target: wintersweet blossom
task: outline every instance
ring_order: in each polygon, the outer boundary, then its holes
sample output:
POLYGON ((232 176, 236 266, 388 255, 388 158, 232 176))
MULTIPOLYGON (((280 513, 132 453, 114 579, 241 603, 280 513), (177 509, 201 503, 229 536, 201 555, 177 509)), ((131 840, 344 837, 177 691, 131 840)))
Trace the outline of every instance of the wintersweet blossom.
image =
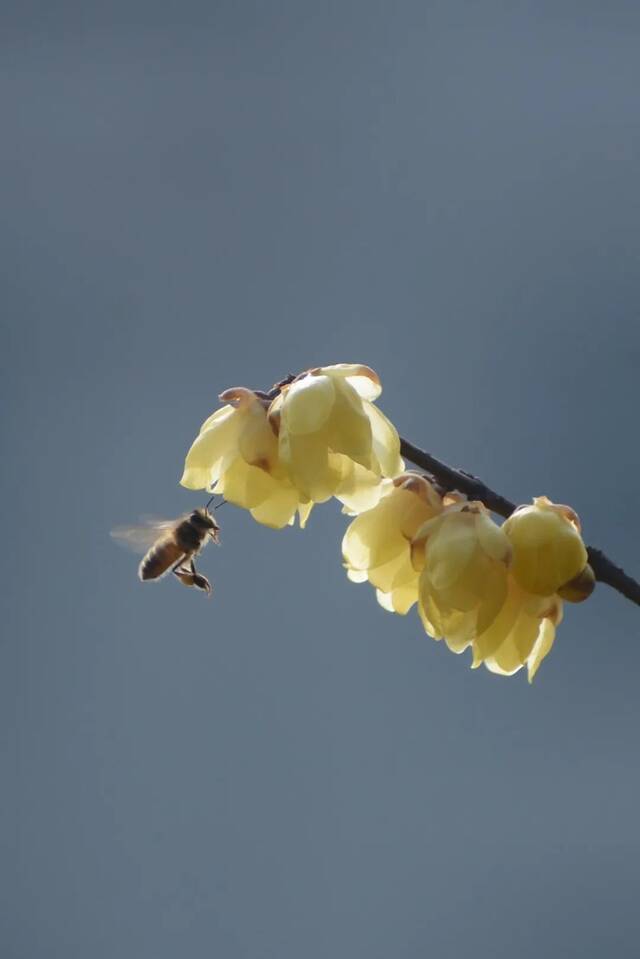
POLYGON ((508 566, 511 554, 510 544, 502 529, 495 524, 483 504, 478 501, 451 505, 440 515, 424 524, 414 537, 412 548, 413 564, 419 571, 419 612, 426 631, 436 639, 443 639, 453 652, 462 652, 494 622, 504 604, 508 589, 508 566))
POLYGON ((380 478, 397 476, 405 468, 400 456, 400 441, 396 429, 373 403, 382 390, 377 373, 364 365, 339 364, 310 370, 283 387, 270 406, 269 417, 277 433, 280 460, 287 468, 291 480, 304 500, 320 503, 334 496, 341 500, 352 514, 374 506, 380 495, 380 478))
POLYGON ((509 540, 513 550, 512 571, 514 579, 527 592, 542 596, 553 594, 580 575, 587 564, 587 552, 580 534, 580 522, 578 516, 570 507, 553 503, 545 496, 534 498, 532 505, 521 506, 504 522, 503 529, 509 540))
POLYGON ((549 509, 549 500, 534 502, 533 517, 524 508, 511 516, 527 516, 525 528, 510 520, 498 528, 481 503, 458 504, 447 508, 439 517, 426 523, 414 536, 412 554, 414 565, 421 570, 419 584, 419 611, 426 631, 436 639, 443 639, 451 650, 459 654, 470 647, 473 655, 473 669, 483 664, 492 672, 510 676, 526 666, 530 683, 544 658, 551 650, 563 612, 563 598, 577 603, 589 595, 595 581, 591 568, 583 563, 572 532, 567 536, 566 523, 572 531, 577 529, 577 517, 566 507, 549 509), (541 552, 535 557, 528 550, 532 543, 541 552), (562 553, 563 549, 573 556, 573 566, 562 553), (524 541, 524 557, 516 558, 524 541), (547 593, 540 592, 542 583, 546 586, 547 593))
POLYGON ((381 498, 376 506, 360 514, 347 528, 342 543, 344 563, 349 579, 355 582, 369 582, 376 587, 377 602, 390 611, 406 614, 418 599, 418 575, 411 562, 411 541, 419 528, 443 510, 442 498, 426 478, 415 472, 406 472, 391 480, 382 480, 381 498))
POLYGON ((286 468, 280 461, 277 438, 267 414, 267 403, 253 391, 245 388, 233 388, 221 394, 220 399, 225 405, 206 420, 187 454, 181 484, 190 489, 203 489, 221 494, 230 502, 249 510, 257 521, 273 528, 279 528, 292 523, 298 511, 301 527, 306 523, 312 504, 292 483, 286 468))
POLYGON ((491 625, 473 640, 473 668, 478 667, 482 662, 490 671, 503 675, 512 675, 523 667, 527 667, 529 683, 533 679, 542 661, 551 649, 556 635, 556 626, 561 622, 563 614, 562 600, 556 595, 544 597, 527 592, 520 587, 511 573, 508 578, 508 593, 500 612, 491 625))

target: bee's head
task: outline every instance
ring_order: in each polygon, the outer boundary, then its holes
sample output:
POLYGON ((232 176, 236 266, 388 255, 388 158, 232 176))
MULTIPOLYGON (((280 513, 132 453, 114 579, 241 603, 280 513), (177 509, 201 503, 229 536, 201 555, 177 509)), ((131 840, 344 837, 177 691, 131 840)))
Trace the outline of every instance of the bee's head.
POLYGON ((190 520, 195 526, 205 529, 211 529, 216 527, 216 524, 206 508, 198 508, 191 513, 190 520))
POLYGON ((191 513, 190 518, 191 523, 198 528, 209 531, 216 531, 220 528, 206 508, 198 508, 191 513))

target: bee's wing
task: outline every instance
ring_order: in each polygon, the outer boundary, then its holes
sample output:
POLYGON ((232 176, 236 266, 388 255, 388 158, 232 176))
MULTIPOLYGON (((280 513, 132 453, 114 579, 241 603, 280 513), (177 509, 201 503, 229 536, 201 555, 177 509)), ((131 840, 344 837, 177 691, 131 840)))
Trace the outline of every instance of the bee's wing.
POLYGON ((171 520, 160 519, 155 517, 143 517, 143 523, 136 525, 117 527, 111 531, 111 536, 120 544, 140 554, 144 554, 161 538, 171 533, 183 517, 171 520))

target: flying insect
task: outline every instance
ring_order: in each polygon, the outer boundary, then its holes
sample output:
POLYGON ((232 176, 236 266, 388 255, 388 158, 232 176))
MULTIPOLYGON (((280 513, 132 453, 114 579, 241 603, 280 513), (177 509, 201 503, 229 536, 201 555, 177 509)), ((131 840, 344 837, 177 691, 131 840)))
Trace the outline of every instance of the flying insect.
POLYGON ((174 520, 164 520, 150 519, 143 525, 115 528, 111 535, 120 542, 144 554, 138 569, 138 574, 141 581, 158 580, 171 571, 184 586, 198 588, 210 595, 212 591, 210 581, 196 570, 194 559, 202 550, 209 540, 219 544, 219 525, 209 511, 208 504, 203 508, 199 508, 174 520))

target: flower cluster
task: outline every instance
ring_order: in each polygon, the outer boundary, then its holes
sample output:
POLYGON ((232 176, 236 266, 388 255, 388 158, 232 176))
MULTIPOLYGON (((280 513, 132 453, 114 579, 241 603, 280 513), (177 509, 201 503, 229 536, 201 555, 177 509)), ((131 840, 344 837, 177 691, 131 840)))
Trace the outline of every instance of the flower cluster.
POLYGON ((313 506, 336 496, 352 514, 375 505, 381 494, 380 479, 397 475, 403 469, 398 432, 373 403, 382 390, 376 372, 363 365, 342 364, 309 370, 282 387, 274 398, 243 387, 227 390, 219 396, 224 405, 205 421, 187 455, 181 484, 190 489, 203 489, 223 495, 228 501, 249 510, 257 521, 278 529, 293 522, 297 511, 303 527, 313 506))
POLYGON ((526 666, 530 682, 552 646, 563 612, 563 601, 579 602, 590 596, 595 584, 575 511, 542 497, 518 509, 499 527, 481 502, 467 501, 460 493, 439 489, 428 477, 404 468, 397 429, 374 404, 382 389, 376 373, 365 365, 342 364, 311 369, 265 394, 245 388, 230 389, 220 395, 223 405, 206 420, 187 455, 181 485, 220 494, 228 501, 249 510, 256 521, 277 529, 293 523, 297 513, 303 528, 314 505, 336 497, 352 519, 341 544, 348 579, 372 584, 381 607, 404 616, 415 604, 426 632, 457 654, 471 648, 473 668, 483 664, 492 672, 509 676, 526 666))

